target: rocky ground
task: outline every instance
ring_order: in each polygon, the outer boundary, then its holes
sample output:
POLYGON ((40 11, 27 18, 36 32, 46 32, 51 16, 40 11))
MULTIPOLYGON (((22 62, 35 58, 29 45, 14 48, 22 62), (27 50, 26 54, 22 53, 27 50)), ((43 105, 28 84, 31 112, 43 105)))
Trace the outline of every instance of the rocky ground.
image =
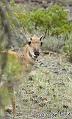
MULTIPOLYGON (((25 76, 23 76, 22 81, 22 82, 17 90, 17 94, 16 109, 17 112, 16 117, 15 119, 72 119, 72 64, 67 61, 65 57, 58 54, 52 53, 48 55, 43 55, 39 57, 38 62, 36 62, 32 70, 29 75, 25 76)), ((9 119, 13 116, 8 114, 6 119, 9 119)))

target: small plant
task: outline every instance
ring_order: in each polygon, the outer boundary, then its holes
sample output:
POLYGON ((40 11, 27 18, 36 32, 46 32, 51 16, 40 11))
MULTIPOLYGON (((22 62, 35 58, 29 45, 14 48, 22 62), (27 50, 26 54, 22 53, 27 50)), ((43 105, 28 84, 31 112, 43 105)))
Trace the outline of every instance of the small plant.
POLYGON ((70 33, 68 37, 70 39, 66 40, 65 47, 64 45, 64 50, 67 54, 69 58, 69 59, 72 63, 72 35, 70 33))
MULTIPOLYGON (((18 59, 16 58, 14 57, 16 56, 12 56, 8 55, 8 58, 7 63, 5 69, 5 73, 9 78, 12 77, 12 79, 15 78, 17 78, 18 79, 21 73, 22 69, 22 68, 21 64, 20 64, 18 59)), ((14 79, 14 80, 15 80, 16 79, 14 79)))
POLYGON ((5 59, 6 61, 5 67, 3 73, 6 77, 7 75, 8 80, 13 80, 13 81, 17 80, 20 76, 22 69, 22 67, 18 59, 14 56, 8 54, 7 57, 7 58, 6 60, 4 56, 6 54, 2 54, 1 56, 0 54, 0 62, 3 62, 1 63, 5 62, 5 59), (4 58, 4 59, 3 60, 3 58, 4 58))

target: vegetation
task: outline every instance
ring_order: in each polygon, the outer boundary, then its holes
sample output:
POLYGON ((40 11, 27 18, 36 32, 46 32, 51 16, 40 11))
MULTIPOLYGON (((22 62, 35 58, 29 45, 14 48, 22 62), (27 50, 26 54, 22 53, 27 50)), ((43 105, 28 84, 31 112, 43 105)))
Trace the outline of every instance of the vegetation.
MULTIPOLYGON (((46 44, 44 48, 48 47, 49 46, 50 51, 52 46, 52 48, 54 48, 56 43, 57 46, 55 51, 57 51, 59 47, 60 43, 60 42, 64 44, 64 52, 66 52, 72 62, 72 59, 72 24, 68 20, 68 14, 65 10, 64 7, 56 4, 52 6, 47 9, 40 8, 38 9, 34 9, 31 11, 25 11, 25 9, 20 5, 16 5, 13 0, 12 0, 9 5, 7 1, 6 2, 1 1, 0 4, 0 51, 5 50, 9 50, 7 49, 11 48, 12 42, 14 39, 17 39, 16 43, 17 42, 19 37, 19 42, 21 40, 19 36, 21 35, 21 29, 23 29, 22 33, 23 36, 24 34, 23 32, 27 32, 30 34, 32 34, 35 30, 35 33, 38 32, 44 33, 48 41, 50 40, 50 42, 45 42, 46 44), (53 42, 51 42, 51 40, 52 38, 53 42), (57 41, 58 40, 60 41, 57 41)), ((18 60, 15 57, 7 55, 3 56, 5 55, 0 55, 1 66, 0 79, 0 84, 2 80, 3 82, 4 80, 3 74, 5 76, 6 83, 9 79, 10 80, 14 82, 15 79, 19 79, 22 70, 22 66, 20 65, 18 60)), ((9 94, 7 88, 5 90, 4 86, 3 88, 0 88, 0 100, 3 99, 5 100, 0 101, 0 106, 2 106, 8 103, 9 101, 9 94)), ((39 77, 41 76, 40 73, 38 77, 41 79, 43 77, 39 77)))
POLYGON ((21 12, 23 13, 19 12, 19 13, 15 12, 15 14, 17 18, 21 24, 22 27, 27 28, 28 31, 31 27, 31 31, 32 30, 36 29, 35 30, 41 29, 43 31, 48 33, 48 35, 54 35, 58 37, 59 35, 64 34, 68 34, 66 33, 71 32, 71 24, 69 24, 68 19, 68 15, 64 8, 64 7, 57 5, 53 5, 52 7, 46 10, 42 8, 31 11, 27 13, 25 12, 21 12))
POLYGON ((10 80, 12 79, 14 82, 15 79, 19 79, 19 75, 21 74, 22 68, 20 64, 19 65, 19 60, 14 56, 9 55, 8 54, 7 59, 6 65, 4 71, 5 75, 7 75, 9 81, 10 80))
POLYGON ((2 1, 4 0, 0 1, 0 114, 0 118, 2 118, 1 112, 4 108, 5 106, 9 104, 9 102, 11 91, 10 93, 7 86, 14 82, 14 80, 19 78, 19 74, 22 72, 20 72, 21 70, 21 66, 19 64, 18 60, 15 58, 11 56, 7 56, 9 55, 6 53, 3 55, 1 52, 1 51, 5 50, 3 51, 8 51, 11 45, 12 30, 14 30, 11 28, 15 28, 12 26, 16 26, 15 25, 13 21, 10 12, 11 14, 9 7, 9 5, 7 1, 2 1))
MULTIPOLYGON (((69 35, 71 34, 72 30, 72 23, 68 21, 68 14, 64 7, 56 4, 52 6, 45 10, 46 9, 41 8, 32 10, 33 11, 24 12, 26 11, 22 12, 21 11, 17 12, 16 9, 14 13, 16 17, 19 22, 21 27, 23 27, 24 30, 29 32, 30 33, 34 33, 34 31, 37 32, 41 32, 46 35, 44 36, 47 37, 45 36, 49 37, 51 39, 57 39, 55 38, 56 36, 58 40, 59 39, 61 39, 57 41, 56 44, 55 48, 56 47, 55 51, 57 51, 57 48, 61 48, 59 47, 64 46, 65 51, 64 49, 64 51, 70 56, 68 57, 72 57, 71 52, 72 52, 71 48, 72 47, 71 44, 70 40, 71 41, 70 39, 69 41, 69 35), (63 38, 63 42, 62 44, 62 40, 63 38), (58 41, 58 46, 57 44, 58 41), (68 41, 68 45, 67 43, 68 41)), ((55 40, 51 41, 53 42, 50 41, 52 44, 51 46, 53 47, 53 43, 55 46, 55 40)), ((47 47, 48 45, 47 44, 49 44, 48 40, 47 38, 46 46, 47 47)), ((51 48, 49 47, 49 49, 53 49, 51 48)))
POLYGON ((67 54, 70 62, 72 62, 72 34, 69 34, 68 39, 69 40, 66 40, 64 48, 64 50, 67 54))

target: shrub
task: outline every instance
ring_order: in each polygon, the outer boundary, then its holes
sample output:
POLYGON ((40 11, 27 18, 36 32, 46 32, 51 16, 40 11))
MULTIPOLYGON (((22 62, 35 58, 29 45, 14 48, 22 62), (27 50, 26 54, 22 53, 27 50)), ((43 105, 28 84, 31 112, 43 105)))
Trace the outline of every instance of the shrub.
MULTIPOLYGON (((4 69, 4 75, 6 75, 8 79, 9 80, 13 79, 14 82, 16 78, 17 79, 18 79, 21 73, 22 69, 22 67, 19 61, 16 57, 11 55, 7 55, 7 57, 6 65, 4 69)), ((2 56, 0 54, 1 60, 0 62, 6 60, 6 59, 3 59, 4 56, 3 55, 6 55, 4 54, 3 53, 2 56)))
POLYGON ((47 36, 44 40, 44 42, 42 48, 45 50, 49 50, 55 52, 62 52, 63 51, 62 47, 64 46, 64 39, 62 38, 57 38, 54 36, 47 36))
POLYGON ((33 10, 28 13, 26 12, 20 12, 22 11, 18 12, 16 10, 15 15, 16 17, 19 21, 22 27, 26 28, 28 30, 32 30, 33 32, 34 28, 36 30, 41 29, 45 32, 46 32, 50 35, 54 35, 58 37, 59 35, 64 34, 70 32, 70 23, 69 25, 67 18, 68 20, 68 14, 65 10, 64 7, 60 6, 55 4, 55 5, 52 6, 46 10, 42 8, 33 10))

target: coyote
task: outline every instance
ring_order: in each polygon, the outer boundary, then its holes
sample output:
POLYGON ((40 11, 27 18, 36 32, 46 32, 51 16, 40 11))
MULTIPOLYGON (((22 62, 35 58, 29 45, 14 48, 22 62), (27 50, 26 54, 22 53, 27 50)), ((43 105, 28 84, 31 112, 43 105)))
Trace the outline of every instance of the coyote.
MULTIPOLYGON (((25 48, 24 46, 21 54, 20 54, 17 52, 10 50, 6 52, 7 51, 4 51, 0 52, 4 54, 7 53, 9 55, 16 57, 17 60, 18 58, 19 62, 21 60, 22 61, 22 65, 24 69, 23 72, 25 72, 29 67, 29 65, 33 65, 35 61, 38 57, 40 53, 40 48, 42 44, 42 40, 41 42, 42 36, 40 38, 34 35, 31 39, 30 37, 30 39, 26 45, 25 44, 25 48)), ((13 115, 15 118, 16 110, 16 105, 14 92, 14 88, 13 84, 8 82, 6 86, 6 84, 1 85, 0 88, 4 85, 7 87, 9 93, 13 93, 12 94, 10 97, 12 108, 13 115)), ((5 111, 9 110, 8 109, 7 110, 4 106, 5 111)))

